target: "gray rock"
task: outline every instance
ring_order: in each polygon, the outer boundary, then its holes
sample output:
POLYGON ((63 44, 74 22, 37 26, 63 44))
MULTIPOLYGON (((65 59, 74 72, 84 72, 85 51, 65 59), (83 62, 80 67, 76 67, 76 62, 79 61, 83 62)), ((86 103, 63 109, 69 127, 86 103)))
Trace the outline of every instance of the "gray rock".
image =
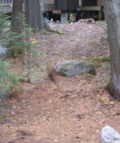
POLYGON ((4 55, 7 51, 7 48, 0 46, 0 57, 4 55))
POLYGON ((88 73, 94 75, 96 74, 96 72, 93 64, 87 61, 65 61, 67 62, 60 63, 55 66, 55 69, 57 73, 63 76, 67 76, 69 77, 84 73, 88 73))
POLYGON ((100 143, 120 143, 120 134, 115 130, 111 127, 110 126, 106 126, 102 129, 100 139, 100 143))
POLYGON ((51 21, 45 17, 44 18, 44 22, 47 23, 51 23, 51 21))

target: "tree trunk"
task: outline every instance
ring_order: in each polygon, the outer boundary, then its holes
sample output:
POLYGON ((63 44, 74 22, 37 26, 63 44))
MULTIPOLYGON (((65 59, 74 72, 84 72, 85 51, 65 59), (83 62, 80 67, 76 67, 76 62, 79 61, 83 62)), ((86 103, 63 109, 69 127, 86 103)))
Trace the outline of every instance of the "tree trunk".
POLYGON ((108 87, 110 94, 117 99, 119 99, 120 101, 120 0, 104 0, 105 16, 107 24, 108 30, 109 47, 110 51, 111 63, 111 78, 110 83, 108 87))
POLYGON ((19 33, 21 33, 21 25, 19 19, 19 14, 23 12, 23 0, 13 0, 13 4, 12 15, 11 30, 11 31, 19 33))
POLYGON ((43 29, 44 25, 43 20, 42 8, 43 4, 42 6, 42 0, 25 0, 25 13, 26 23, 31 27, 37 30, 43 29))

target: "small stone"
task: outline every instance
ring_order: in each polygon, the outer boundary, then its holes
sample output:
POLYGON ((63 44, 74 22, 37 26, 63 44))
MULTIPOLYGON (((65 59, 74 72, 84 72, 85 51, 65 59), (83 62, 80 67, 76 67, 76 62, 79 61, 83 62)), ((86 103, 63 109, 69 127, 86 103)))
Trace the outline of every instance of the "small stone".
POLYGON ((100 143, 120 143, 120 134, 115 130, 111 127, 110 126, 106 126, 102 129, 100 139, 100 143))

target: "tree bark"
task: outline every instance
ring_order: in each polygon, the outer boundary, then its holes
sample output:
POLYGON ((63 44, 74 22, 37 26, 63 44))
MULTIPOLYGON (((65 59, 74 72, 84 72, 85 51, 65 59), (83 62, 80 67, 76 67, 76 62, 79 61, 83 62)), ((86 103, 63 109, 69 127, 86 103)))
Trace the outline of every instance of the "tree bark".
POLYGON ((11 30, 11 31, 19 33, 21 33, 21 25, 19 19, 19 14, 23 12, 23 0, 13 0, 13 4, 12 15, 11 30))
POLYGON ((110 51, 111 63, 111 78, 110 83, 108 87, 108 89, 111 95, 117 99, 119 99, 120 101, 120 0, 104 0, 105 16, 107 24, 108 30, 109 47, 110 51))
POLYGON ((25 13, 26 23, 31 27, 37 30, 39 30, 43 29, 44 25, 43 21, 42 8, 42 0, 25 0, 25 13))

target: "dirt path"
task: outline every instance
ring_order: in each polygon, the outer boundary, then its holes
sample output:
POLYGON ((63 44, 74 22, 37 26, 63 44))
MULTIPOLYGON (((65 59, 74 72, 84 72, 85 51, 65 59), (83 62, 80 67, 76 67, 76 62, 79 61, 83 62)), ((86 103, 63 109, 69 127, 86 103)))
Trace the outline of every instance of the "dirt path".
POLYGON ((58 82, 56 83, 52 82, 49 78, 45 69, 46 63, 50 61, 54 64, 58 62, 69 60, 78 60, 84 57, 93 57, 105 55, 109 55, 108 45, 107 38, 105 34, 105 29, 106 27, 104 23, 93 24, 89 24, 82 22, 76 22, 78 23, 64 25, 58 24, 52 24, 51 26, 56 29, 64 33, 60 35, 55 33, 49 33, 37 34, 36 37, 40 40, 38 51, 44 53, 42 65, 43 70, 37 83, 33 85, 26 83, 23 84, 23 90, 22 94, 18 93, 18 99, 8 100, 4 102, 4 107, 6 110, 1 112, 0 119, 0 143, 55 143, 53 142, 62 143, 97 143, 99 138, 101 128, 106 125, 110 125, 120 132, 120 103, 110 98, 108 94, 104 89, 109 80, 110 74, 110 64, 107 62, 101 63, 101 66, 96 67, 97 75, 93 76, 84 74, 69 78, 70 77, 58 77, 58 82))

